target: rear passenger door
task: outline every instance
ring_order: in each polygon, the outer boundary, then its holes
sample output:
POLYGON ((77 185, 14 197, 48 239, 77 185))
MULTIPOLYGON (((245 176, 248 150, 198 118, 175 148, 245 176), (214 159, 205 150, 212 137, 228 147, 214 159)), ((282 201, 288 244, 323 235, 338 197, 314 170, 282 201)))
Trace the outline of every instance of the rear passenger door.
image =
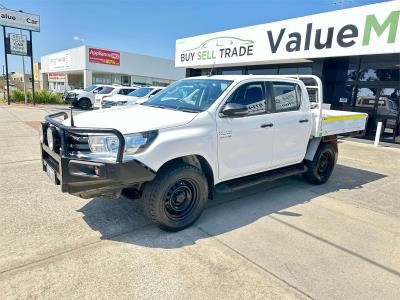
POLYGON ((304 102, 302 98, 302 91, 299 85, 293 82, 277 81, 273 81, 271 85, 274 120, 274 154, 273 167, 276 168, 301 162, 304 158, 309 140, 312 127, 312 120, 308 102, 304 102))

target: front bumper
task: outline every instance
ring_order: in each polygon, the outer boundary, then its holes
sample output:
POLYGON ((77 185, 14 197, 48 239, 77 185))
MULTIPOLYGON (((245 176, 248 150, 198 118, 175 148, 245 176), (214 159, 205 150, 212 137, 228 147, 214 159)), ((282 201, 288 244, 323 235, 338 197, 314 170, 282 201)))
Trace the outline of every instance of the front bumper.
POLYGON ((58 116, 62 116, 67 117, 66 113, 62 113, 54 114, 46 117, 46 122, 42 123, 42 129, 45 136, 48 126, 55 127, 59 138, 57 139, 58 143, 54 151, 49 147, 45 137, 41 145, 41 149, 42 165, 43 171, 48 171, 48 167, 54 175, 54 180, 55 184, 60 185, 62 191, 85 198, 102 195, 115 194, 125 188, 134 186, 154 179, 156 173, 141 163, 134 160, 123 162, 124 139, 121 133, 114 129, 87 128, 66 126, 53 119, 58 116), (120 140, 120 148, 117 156, 116 161, 98 161, 85 158, 78 158, 71 150, 71 142, 69 135, 87 136, 88 133, 92 133, 115 134, 120 140))
POLYGON ((76 94, 64 93, 63 97, 62 97, 64 101, 64 102, 68 103, 72 103, 73 104, 78 102, 78 98, 76 94))

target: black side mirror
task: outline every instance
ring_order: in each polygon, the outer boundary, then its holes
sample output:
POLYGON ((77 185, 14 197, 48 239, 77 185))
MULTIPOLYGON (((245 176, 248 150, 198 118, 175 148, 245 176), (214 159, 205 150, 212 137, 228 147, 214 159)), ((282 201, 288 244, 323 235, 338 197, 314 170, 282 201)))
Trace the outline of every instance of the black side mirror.
POLYGON ((227 103, 224 107, 222 111, 222 114, 226 116, 244 116, 248 114, 248 108, 244 105, 236 103, 227 103))

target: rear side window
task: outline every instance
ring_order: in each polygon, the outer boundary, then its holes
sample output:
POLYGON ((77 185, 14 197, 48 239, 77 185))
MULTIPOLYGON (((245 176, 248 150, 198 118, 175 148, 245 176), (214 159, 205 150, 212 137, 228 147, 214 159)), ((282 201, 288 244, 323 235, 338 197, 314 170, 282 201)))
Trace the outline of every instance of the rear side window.
POLYGON ((135 91, 132 89, 120 89, 120 92, 119 90, 118 94, 125 95, 130 94, 128 93, 135 91))
POLYGON ((301 102, 301 89, 297 84, 284 82, 273 82, 273 90, 275 105, 275 111, 278 112, 294 111, 299 110, 301 102))
POLYGON ((234 103, 241 104, 246 106, 248 110, 248 115, 254 115, 259 114, 266 113, 266 99, 264 89, 264 82, 253 82, 247 83, 242 85, 235 90, 228 100, 229 103, 234 103))

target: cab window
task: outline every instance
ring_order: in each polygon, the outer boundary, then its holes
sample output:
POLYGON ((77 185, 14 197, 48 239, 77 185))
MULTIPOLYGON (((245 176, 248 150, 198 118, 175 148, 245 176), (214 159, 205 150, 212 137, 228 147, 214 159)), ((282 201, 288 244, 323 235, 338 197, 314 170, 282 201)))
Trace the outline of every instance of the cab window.
POLYGON ((295 83, 281 82, 273 82, 273 92, 274 100, 275 112, 279 112, 296 111, 300 109, 301 99, 301 90, 299 86, 295 83))
POLYGON ((251 83, 246 83, 238 87, 228 99, 227 103, 234 103, 241 104, 246 106, 248 110, 248 115, 253 115, 262 114, 267 112, 266 98, 265 93, 265 87, 264 82, 249 82, 251 83))

